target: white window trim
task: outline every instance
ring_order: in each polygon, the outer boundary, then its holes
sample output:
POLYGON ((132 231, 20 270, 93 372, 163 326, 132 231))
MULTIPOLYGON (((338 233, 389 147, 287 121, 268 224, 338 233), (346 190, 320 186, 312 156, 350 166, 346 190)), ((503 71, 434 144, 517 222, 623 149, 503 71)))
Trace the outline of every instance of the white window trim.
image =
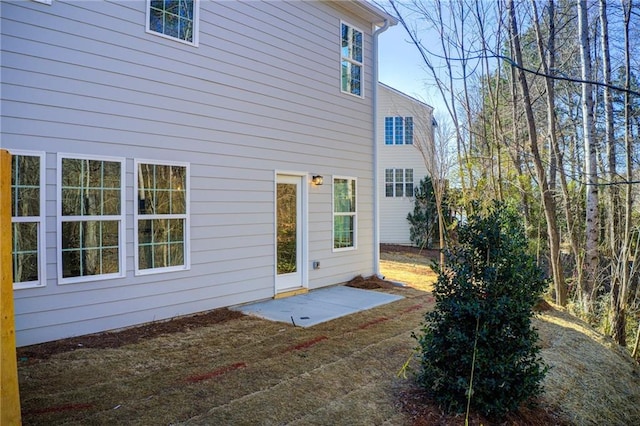
POLYGON ((49 5, 53 4, 52 3, 52 0, 33 0, 33 1, 44 4, 49 5))
POLYGON ((365 97, 365 35, 366 33, 359 28, 353 25, 346 21, 341 20, 340 25, 339 38, 340 36, 339 45, 339 55, 340 59, 339 64, 339 71, 340 91, 345 94, 359 98, 364 99, 365 97), (362 33, 362 62, 357 62, 350 58, 342 56, 342 25, 350 26, 349 27, 362 33), (361 66, 360 94, 355 94, 348 91, 344 91, 342 88, 342 60, 346 60, 351 63, 361 66))
MULTIPOLYGON (((126 277, 125 250, 126 245, 125 236, 125 231, 126 207, 125 200, 126 184, 125 177, 126 159, 121 157, 114 157, 95 155, 87 155, 68 153, 58 153, 57 158, 57 186, 56 191, 57 195, 56 208, 57 236, 57 272, 58 284, 62 285, 119 278, 126 277), (117 273, 90 275, 86 276, 63 278, 62 251, 62 226, 63 222, 62 209, 62 159, 73 159, 118 162, 121 164, 120 171, 120 215, 108 215, 100 216, 100 221, 118 221, 119 242, 118 247, 118 256, 119 272, 117 273)), ((72 220, 86 220, 87 216, 78 217, 76 216, 67 216, 72 220)))
POLYGON ((178 271, 185 271, 191 269, 190 258, 190 194, 191 190, 190 179, 190 163, 159 160, 143 159, 134 159, 134 225, 134 260, 135 268, 134 273, 136 276, 156 274, 178 271), (186 168, 185 209, 185 214, 140 215, 138 212, 139 208, 138 206, 139 174, 138 170, 139 164, 151 164, 167 166, 180 166, 186 168), (184 265, 158 268, 139 269, 138 232, 138 224, 141 217, 149 219, 157 219, 161 218, 174 219, 185 219, 184 240, 184 265))
POLYGON ((32 156, 40 158, 40 168, 39 172, 40 176, 39 180, 40 184, 39 216, 25 217, 12 217, 12 223, 17 222, 38 222, 38 240, 37 244, 38 254, 38 272, 39 280, 17 283, 13 284, 13 290, 42 287, 46 286, 46 235, 45 192, 46 188, 45 175, 45 169, 46 153, 42 151, 15 150, 11 149, 10 154, 15 155, 32 156))
POLYGON ((337 252, 352 251, 357 249, 358 237, 358 181, 356 177, 334 175, 336 176, 332 176, 332 198, 331 196, 332 204, 332 229, 331 240, 332 252, 337 252), (335 179, 346 179, 355 181, 356 194, 355 195, 355 207, 354 212, 335 212, 335 179), (347 247, 335 248, 335 216, 354 216, 353 243, 353 247, 347 247))
POLYGON ((385 181, 384 194, 386 199, 392 199, 413 198, 415 193, 415 173, 415 169, 410 167, 405 168, 395 167, 387 167, 384 169, 385 181), (396 185, 401 183, 402 184, 403 192, 403 196, 397 196, 396 185), (393 195, 390 196, 386 195, 386 185, 391 183, 393 191, 393 195), (402 182, 396 180, 396 170, 402 170, 402 182), (413 181, 408 183, 407 178, 407 170, 411 170, 412 172, 413 181), (407 185, 410 183, 413 188, 413 195, 407 195, 407 185), (387 170, 391 170, 393 178, 391 182, 387 181, 387 170))
POLYGON ((163 33, 158 32, 151 30, 150 25, 150 8, 151 0, 146 0, 146 11, 145 15, 146 19, 145 28, 146 33, 161 37, 170 40, 174 41, 191 46, 195 47, 199 47, 199 16, 200 0, 194 0, 193 23, 193 41, 191 42, 167 35, 163 33))
POLYGON ((414 116, 406 116, 397 115, 393 116, 384 116, 384 145, 389 147, 392 146, 414 145, 415 136, 414 135, 415 127, 414 120, 414 116), (402 143, 400 144, 396 143, 398 132, 396 132, 396 121, 398 118, 402 118, 402 143), (391 131, 392 143, 387 145, 387 128, 386 123, 388 118, 391 118, 391 131), (407 121, 410 120, 412 124, 411 135, 412 135, 411 142, 412 143, 408 143, 407 134, 407 121))

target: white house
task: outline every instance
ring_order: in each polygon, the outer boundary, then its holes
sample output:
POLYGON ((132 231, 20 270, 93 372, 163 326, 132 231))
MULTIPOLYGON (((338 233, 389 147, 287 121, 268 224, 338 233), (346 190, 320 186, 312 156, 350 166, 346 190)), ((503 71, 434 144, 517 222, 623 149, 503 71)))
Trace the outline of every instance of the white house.
POLYGON ((0 4, 1 28, 1 148, 12 153, 13 250, 16 338, 19 346, 134 325, 331 285, 376 272, 379 236, 376 232, 374 123, 377 87, 377 38, 395 19, 364 1, 157 1, 3 0, 0 4))
POLYGON ((380 178, 379 190, 380 230, 380 243, 408 245, 412 244, 410 237, 410 226, 406 215, 414 210, 413 194, 421 179, 428 175, 425 159, 421 150, 433 143, 433 108, 425 103, 418 100, 382 83, 379 83, 377 112, 378 118, 377 127, 378 159, 378 171, 380 178))

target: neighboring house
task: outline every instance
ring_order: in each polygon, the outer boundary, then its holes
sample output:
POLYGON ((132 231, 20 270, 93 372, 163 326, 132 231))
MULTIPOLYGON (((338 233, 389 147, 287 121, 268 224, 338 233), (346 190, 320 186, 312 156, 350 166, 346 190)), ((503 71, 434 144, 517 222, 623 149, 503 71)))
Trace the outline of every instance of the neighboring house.
POLYGON ((378 120, 378 154, 380 230, 380 243, 408 245, 412 244, 410 237, 410 226, 406 216, 414 209, 414 189, 428 173, 422 149, 433 145, 433 108, 422 102, 380 82, 379 85, 377 110, 378 120))
POLYGON ((1 147, 14 155, 12 177, 15 320, 18 346, 135 325, 340 283, 378 270, 374 172, 375 151, 376 38, 394 19, 364 1, 157 1, 3 0, 0 4, 2 34, 1 73, 1 147))

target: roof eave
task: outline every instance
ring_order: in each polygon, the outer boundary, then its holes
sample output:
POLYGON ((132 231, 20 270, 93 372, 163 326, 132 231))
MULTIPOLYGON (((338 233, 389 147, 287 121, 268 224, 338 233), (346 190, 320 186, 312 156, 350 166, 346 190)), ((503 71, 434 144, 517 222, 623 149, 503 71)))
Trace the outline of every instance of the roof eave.
POLYGON ((357 15, 366 19, 378 26, 382 26, 387 21, 389 26, 397 25, 398 21, 396 18, 390 15, 383 10, 364 0, 351 0, 347 1, 336 1, 331 3, 337 3, 344 8, 356 14, 357 15))

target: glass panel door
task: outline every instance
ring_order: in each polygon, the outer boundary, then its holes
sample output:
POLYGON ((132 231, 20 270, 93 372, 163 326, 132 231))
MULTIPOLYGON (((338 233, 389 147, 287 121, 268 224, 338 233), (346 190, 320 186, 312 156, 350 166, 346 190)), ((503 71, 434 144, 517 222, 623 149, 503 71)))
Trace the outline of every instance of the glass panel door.
POLYGON ((279 175, 277 179, 276 192, 276 228, 277 232, 276 239, 276 257, 277 261, 276 270, 276 292, 284 291, 302 286, 301 261, 301 248, 302 244, 301 223, 302 197, 301 191, 302 177, 296 176, 279 175))

